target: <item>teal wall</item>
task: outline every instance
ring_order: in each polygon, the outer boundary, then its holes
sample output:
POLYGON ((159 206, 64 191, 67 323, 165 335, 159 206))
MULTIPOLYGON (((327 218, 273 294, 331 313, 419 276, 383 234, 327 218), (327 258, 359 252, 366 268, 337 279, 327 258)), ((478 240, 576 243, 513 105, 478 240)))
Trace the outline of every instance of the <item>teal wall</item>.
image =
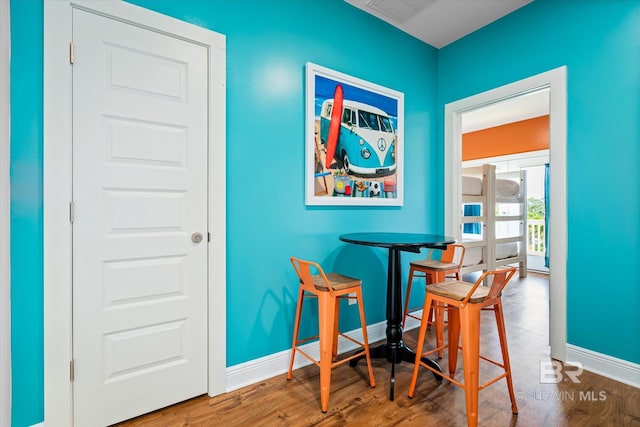
MULTIPOLYGON (((317 260, 327 268, 358 275, 366 281, 366 312, 369 323, 385 319, 386 251, 346 246, 337 237, 348 231, 385 230, 443 231, 443 195, 439 183, 443 172, 442 161, 434 158, 437 50, 359 11, 341 0, 299 1, 295 0, 253 1, 214 1, 135 0, 130 2, 226 34, 227 55, 227 365, 231 366, 290 348, 297 287, 289 257, 293 255, 317 260), (304 71, 307 60, 405 93, 405 150, 405 177, 408 196, 403 207, 370 208, 306 207, 304 203, 304 71), (373 258, 376 269, 369 268, 373 258)), ((358 326, 355 306, 343 310, 354 328, 358 326)))
POLYGON ((27 426, 43 421, 43 387, 44 377, 43 344, 43 202, 42 198, 43 124, 42 92, 43 88, 43 7, 41 1, 11 1, 11 150, 10 154, 11 204, 11 243, 12 377, 12 426, 27 426))
POLYGON ((640 364, 640 290, 635 270, 640 264, 639 213, 640 177, 640 3, 636 0, 593 0, 588 2, 537 0, 518 11, 444 48, 439 51, 439 102, 441 111, 444 104, 561 66, 567 65, 567 197, 568 219, 567 300, 567 339, 569 344, 640 364))
MULTIPOLYGON (((567 65, 569 85, 568 175, 569 236, 568 287, 569 343, 640 364, 638 303, 640 287, 605 283, 606 275, 589 267, 595 264, 623 266, 619 280, 639 264, 637 215, 638 209, 639 65, 638 1, 590 1, 589 7, 574 1, 538 1, 439 52, 339 0, 244 0, 134 0, 138 4, 227 35, 227 365, 231 366, 290 348, 296 284, 288 259, 291 254, 316 259, 325 267, 364 278, 367 322, 374 323, 384 320, 385 251, 345 245, 337 239, 341 233, 360 230, 441 232, 443 228, 443 185, 442 108, 445 103, 562 65, 567 65), (304 63, 310 61, 405 93, 405 205, 401 207, 304 207, 304 63), (627 297, 605 305, 598 292, 612 290, 627 297), (620 179, 627 184, 613 191, 607 185, 620 179), (366 39, 367 51, 359 48, 366 39)), ((13 427, 27 426, 43 420, 42 203, 42 0, 11 1, 12 44, 12 170, 12 299, 13 427)), ((346 323, 356 325, 353 309, 345 306, 346 323)), ((411 256, 403 254, 405 266, 411 256)))
MULTIPOLYGON (((437 50, 366 14, 339 0, 277 0, 209 1, 141 0, 132 2, 227 35, 227 365, 231 366, 290 348, 297 284, 288 258, 293 255, 317 260, 327 268, 362 277, 365 281, 366 317, 371 324, 385 319, 386 251, 345 245, 337 237, 348 231, 443 231, 442 159, 437 157, 435 112, 437 93, 437 50), (406 198, 404 207, 306 207, 304 203, 304 69, 308 61, 405 93, 405 164, 406 198)), ((12 174, 12 229, 13 423, 14 427, 31 425, 43 420, 42 201, 42 67, 43 55, 42 0, 12 0, 12 12, 12 174)), ((355 307, 344 306, 345 328, 357 328, 355 307)), ((312 325, 315 316, 311 309, 304 323, 312 325)), ((405 266, 413 255, 403 258, 405 266)))

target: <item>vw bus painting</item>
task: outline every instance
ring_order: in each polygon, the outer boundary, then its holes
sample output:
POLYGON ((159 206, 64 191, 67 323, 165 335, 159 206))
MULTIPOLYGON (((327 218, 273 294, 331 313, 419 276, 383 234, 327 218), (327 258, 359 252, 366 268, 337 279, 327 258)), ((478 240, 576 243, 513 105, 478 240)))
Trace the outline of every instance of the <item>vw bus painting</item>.
MULTIPOLYGON (((387 113, 376 107, 355 101, 344 99, 342 103, 342 110, 339 130, 333 155, 338 167, 350 174, 365 177, 380 177, 389 175, 394 173, 396 169, 395 150, 395 133, 390 119, 387 113)), ((325 100, 322 104, 320 120, 320 135, 321 143, 327 147, 331 120, 335 98, 325 100)))
POLYGON ((402 93, 307 62, 306 90, 306 204, 311 205, 359 205, 372 206, 376 205, 399 206, 403 205, 403 125, 404 97, 402 93))

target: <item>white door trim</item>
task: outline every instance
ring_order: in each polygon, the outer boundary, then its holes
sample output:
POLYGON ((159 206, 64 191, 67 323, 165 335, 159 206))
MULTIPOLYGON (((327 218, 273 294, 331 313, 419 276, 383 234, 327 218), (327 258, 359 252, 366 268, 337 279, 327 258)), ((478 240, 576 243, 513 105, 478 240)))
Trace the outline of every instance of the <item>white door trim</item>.
POLYGON ((550 177, 553 183, 550 189, 550 208, 549 228, 554 231, 549 236, 550 276, 550 287, 549 336, 552 358, 562 361, 566 360, 567 335, 566 316, 566 277, 567 243, 566 161, 567 111, 566 67, 564 66, 472 96, 445 105, 444 151, 445 211, 445 234, 458 236, 461 177, 462 140, 461 121, 462 113, 522 94, 543 88, 550 88, 550 147, 549 151, 550 165, 550 177))
POLYGON ((140 7, 116 0, 87 1, 59 0, 44 3, 44 138, 43 193, 44 215, 44 400, 46 425, 72 425, 73 403, 69 367, 72 356, 72 230, 69 218, 69 204, 72 199, 72 144, 72 93, 71 66, 69 62, 69 48, 72 37, 72 8, 79 8, 186 40, 207 47, 209 54, 209 109, 208 113, 209 129, 208 141, 209 151, 208 180, 209 184, 208 223, 210 235, 208 267, 208 313, 208 395, 217 395, 226 391, 226 205, 226 128, 226 40, 223 35, 140 7))
POLYGON ((11 286, 10 221, 11 204, 10 191, 10 141, 11 137, 10 82, 11 45, 10 28, 10 2, 0 2, 0 91, 3 95, 0 99, 0 348, 3 348, 0 352, 0 425, 11 425, 11 393, 12 389, 11 374, 11 286))

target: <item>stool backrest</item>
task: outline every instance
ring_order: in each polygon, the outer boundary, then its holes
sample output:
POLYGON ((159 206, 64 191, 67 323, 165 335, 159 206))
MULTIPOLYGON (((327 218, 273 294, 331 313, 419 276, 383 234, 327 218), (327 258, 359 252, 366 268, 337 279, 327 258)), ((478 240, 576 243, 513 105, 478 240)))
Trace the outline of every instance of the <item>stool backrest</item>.
POLYGON ((291 257, 290 260, 294 269, 296 272, 300 281, 302 288, 311 292, 317 290, 314 280, 314 276, 318 279, 323 281, 322 285, 326 287, 329 291, 333 293, 333 289, 330 282, 319 264, 313 261, 303 260, 296 257, 291 257), (317 273, 316 275, 312 274, 312 269, 317 273))
POLYGON ((477 288, 482 284, 485 279, 490 279, 491 282, 489 291, 484 299, 489 300, 493 299, 499 296, 516 271, 516 267, 511 267, 501 270, 487 271, 479 277, 463 301, 463 303, 467 303, 477 288))
MULTIPOLYGON (((461 267, 463 262, 466 249, 465 245, 459 244, 450 244, 443 250, 441 250, 441 254, 440 261, 444 263, 458 263, 458 266, 461 267)), ((428 256, 428 260, 432 259, 434 249, 430 249, 428 256)))

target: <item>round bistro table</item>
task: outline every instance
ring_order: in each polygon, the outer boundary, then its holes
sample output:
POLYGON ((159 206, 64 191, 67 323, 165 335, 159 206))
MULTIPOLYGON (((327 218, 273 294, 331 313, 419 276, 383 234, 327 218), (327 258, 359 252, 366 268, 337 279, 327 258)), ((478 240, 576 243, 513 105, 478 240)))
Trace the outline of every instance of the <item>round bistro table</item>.
MULTIPOLYGON (((391 363, 390 394, 390 400, 394 400, 395 370, 395 365, 403 361, 415 363, 416 353, 404 344, 402 338, 403 333, 402 328, 402 290, 400 253, 404 251, 418 253, 423 248, 445 249, 447 245, 455 243, 455 239, 444 235, 415 233, 377 232, 361 232, 340 235, 339 239, 344 242, 353 244, 386 248, 389 250, 388 263, 386 298, 386 317, 387 321, 386 336, 386 343, 370 349, 371 358, 385 358, 391 363)), ((425 363, 441 371, 440 367, 437 362, 427 358, 421 358, 425 363)), ((355 359, 350 362, 350 366, 355 366, 359 360, 355 359)), ((442 377, 434 373, 436 380, 442 380, 442 377)))

